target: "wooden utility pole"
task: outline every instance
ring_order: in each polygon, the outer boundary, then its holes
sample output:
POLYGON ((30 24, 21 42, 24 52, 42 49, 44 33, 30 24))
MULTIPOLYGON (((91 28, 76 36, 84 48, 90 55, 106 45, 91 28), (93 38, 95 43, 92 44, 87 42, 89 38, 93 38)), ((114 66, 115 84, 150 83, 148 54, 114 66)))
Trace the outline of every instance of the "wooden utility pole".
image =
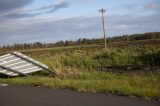
POLYGON ((106 39, 105 26, 104 18, 104 14, 106 11, 106 10, 102 8, 102 9, 99 10, 100 13, 102 13, 102 22, 103 28, 104 40, 104 44, 105 50, 107 48, 106 39))

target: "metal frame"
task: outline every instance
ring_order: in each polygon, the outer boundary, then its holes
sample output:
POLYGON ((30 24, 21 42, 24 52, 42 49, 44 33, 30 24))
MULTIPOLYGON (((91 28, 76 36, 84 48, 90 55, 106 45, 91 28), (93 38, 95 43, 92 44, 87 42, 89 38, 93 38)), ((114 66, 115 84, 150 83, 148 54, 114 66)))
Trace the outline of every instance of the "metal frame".
POLYGON ((54 72, 45 67, 35 62, 25 58, 19 55, 14 52, 9 53, 21 59, 33 64, 43 69, 52 73, 54 72))
POLYGON ((22 73, 13 69, 0 65, 0 68, 6 70, 16 73, 21 75, 26 76, 27 74, 22 73))
MULTIPOLYGON (((31 68, 33 68, 33 66, 38 68, 37 69, 30 71, 27 73, 24 71, 18 70, 16 69, 17 67, 12 67, 14 68, 8 67, 16 64, 19 64, 15 62, 12 64, 5 65, 5 63, 1 63, 0 65, 0 69, 4 70, 9 71, 12 73, 14 73, 18 75, 22 75, 25 76, 29 73, 32 72, 36 72, 34 71, 38 70, 36 71, 45 70, 55 75, 57 75, 56 72, 51 71, 53 70, 48 69, 48 65, 47 67, 46 65, 39 62, 38 61, 31 58, 19 52, 11 52, 5 55, 1 56, 0 57, 0 62, 2 59, 2 61, 11 57, 15 57, 14 59, 8 60, 6 61, 8 62, 12 61, 18 59, 16 60, 21 60, 19 63, 27 62, 25 63, 32 66, 31 68)), ((18 68, 23 67, 28 65, 23 65, 23 64, 19 66, 18 66, 18 68)), ((26 69, 21 69, 24 70, 26 69)), ((28 67, 27 69, 29 69, 28 67)), ((6 75, 8 75, 7 73, 6 75)))

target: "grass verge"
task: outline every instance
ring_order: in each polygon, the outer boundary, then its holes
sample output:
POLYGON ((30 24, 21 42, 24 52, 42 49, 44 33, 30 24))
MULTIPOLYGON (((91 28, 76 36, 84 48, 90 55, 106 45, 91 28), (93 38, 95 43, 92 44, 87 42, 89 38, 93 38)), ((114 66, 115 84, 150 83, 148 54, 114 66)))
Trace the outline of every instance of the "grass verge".
POLYGON ((67 89, 84 92, 93 92, 93 93, 97 92, 104 93, 108 93, 124 95, 141 97, 147 99, 159 99, 160 97, 160 82, 159 84, 160 78, 160 72, 148 74, 133 74, 112 73, 101 72, 91 71, 93 72, 87 71, 79 71, 81 72, 76 72, 73 74, 70 73, 70 74, 61 75, 60 77, 56 78, 54 78, 46 76, 38 76, 40 75, 23 77, 7 78, 9 79, 4 78, 0 78, 0 83, 7 83, 12 84, 27 85, 36 86, 51 87, 65 89, 67 89))

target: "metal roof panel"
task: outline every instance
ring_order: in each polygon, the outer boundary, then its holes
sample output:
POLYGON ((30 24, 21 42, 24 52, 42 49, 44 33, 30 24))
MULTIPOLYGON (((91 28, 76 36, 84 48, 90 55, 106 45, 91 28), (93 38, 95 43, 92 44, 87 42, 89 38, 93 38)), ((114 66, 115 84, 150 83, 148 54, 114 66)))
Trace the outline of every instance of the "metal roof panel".
POLYGON ((47 66, 44 64, 43 64, 36 60, 32 59, 32 58, 25 55, 21 53, 17 52, 13 52, 2 56, 0 56, 0 73, 7 74, 5 75, 12 76, 16 76, 22 74, 20 75, 24 75, 35 72, 42 70, 48 70, 49 72, 48 66, 47 66))

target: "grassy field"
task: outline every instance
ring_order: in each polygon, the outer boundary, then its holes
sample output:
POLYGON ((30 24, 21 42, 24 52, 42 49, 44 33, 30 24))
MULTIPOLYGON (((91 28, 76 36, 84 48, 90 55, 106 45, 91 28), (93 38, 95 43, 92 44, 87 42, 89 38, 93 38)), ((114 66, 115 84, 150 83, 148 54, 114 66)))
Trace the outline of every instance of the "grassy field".
POLYGON ((160 72, 159 70, 152 72, 148 73, 146 69, 142 72, 136 73, 121 73, 105 72, 97 70, 96 67, 111 66, 135 65, 143 65, 153 67, 159 67, 160 63, 159 58, 160 60, 160 45, 153 46, 152 44, 147 46, 139 46, 111 47, 106 50, 96 47, 87 48, 81 47, 72 48, 70 47, 67 49, 55 49, 36 51, 31 51, 25 52, 25 54, 34 58, 49 66, 53 70, 55 71, 60 75, 56 77, 50 76, 45 72, 38 73, 28 76, 24 77, 6 78, 0 78, 0 83, 6 83, 17 84, 28 85, 39 86, 52 87, 79 91, 86 92, 91 92, 96 93, 94 92, 108 93, 124 95, 132 96, 136 96, 148 99, 160 99, 160 72))
POLYGON ((135 65, 158 66, 160 65, 160 46, 140 46, 136 47, 118 47, 110 48, 107 50, 105 50, 101 48, 78 48, 62 49, 50 50, 26 52, 25 54, 34 58, 46 64, 52 68, 52 69, 56 68, 62 70, 60 69, 68 67, 81 68, 94 67, 113 66, 133 65, 135 65))
MULTIPOLYGON (((150 40, 145 40, 131 41, 115 42, 111 42, 106 45, 110 48, 113 47, 120 47, 135 46, 147 46, 145 45, 159 46, 160 42, 160 39, 154 39, 150 40)), ((57 47, 41 48, 33 48, 27 49, 17 50, 15 51, 26 53, 29 52, 45 51, 50 50, 65 50, 72 49, 87 48, 103 48, 103 45, 105 44, 93 44, 95 45, 89 44, 91 45, 83 45, 69 46, 57 47)), ((0 54, 8 53, 9 52, 14 51, 16 50, 13 49, 9 50, 5 49, 0 49, 0 54)))

